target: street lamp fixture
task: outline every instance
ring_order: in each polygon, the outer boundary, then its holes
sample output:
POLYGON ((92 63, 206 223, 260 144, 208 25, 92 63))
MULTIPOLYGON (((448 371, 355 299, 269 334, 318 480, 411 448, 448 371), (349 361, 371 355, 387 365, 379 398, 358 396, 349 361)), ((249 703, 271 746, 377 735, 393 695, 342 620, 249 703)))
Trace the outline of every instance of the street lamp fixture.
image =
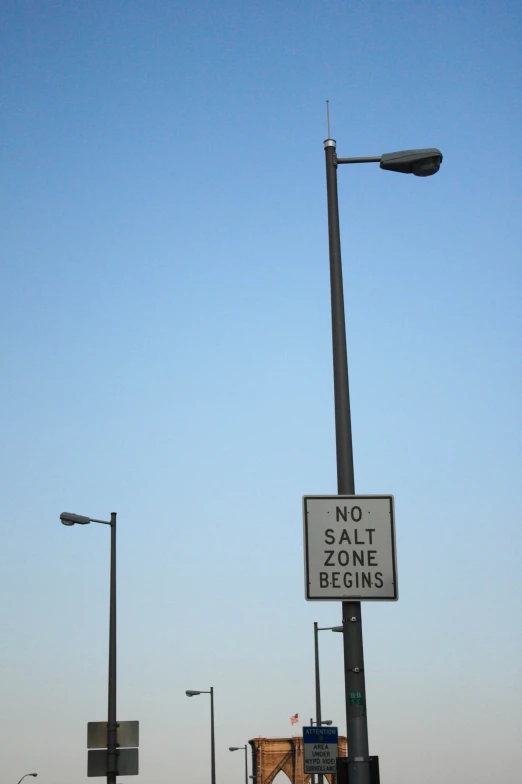
POLYGON ((60 516, 61 523, 67 526, 71 526, 75 524, 88 524, 92 521, 90 518, 72 513, 63 512, 60 516))
POLYGON ((117 768, 117 752, 116 667, 116 513, 111 513, 110 521, 96 519, 73 513, 64 512, 60 514, 60 519, 63 525, 72 526, 76 524, 82 525, 97 523, 110 526, 111 530, 110 575, 109 661, 108 686, 108 711, 107 734, 107 784, 116 784, 117 768))
POLYGON ((380 167, 381 169, 403 173, 411 173, 417 176, 423 177, 430 176, 438 172, 443 158, 442 154, 437 148, 430 148, 426 149, 401 151, 393 153, 388 153, 381 156, 380 167))
POLYGON ((216 784, 215 748, 215 733, 214 710, 214 690, 212 686, 209 690, 186 690, 185 692, 186 696, 191 697, 203 694, 210 694, 211 712, 211 784, 216 784))

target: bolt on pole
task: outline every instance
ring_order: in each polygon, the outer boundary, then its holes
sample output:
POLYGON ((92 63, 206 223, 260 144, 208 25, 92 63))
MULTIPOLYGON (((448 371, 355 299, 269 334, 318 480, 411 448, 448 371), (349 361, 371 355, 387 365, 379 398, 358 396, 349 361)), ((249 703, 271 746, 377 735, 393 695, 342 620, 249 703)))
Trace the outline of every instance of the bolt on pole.
MULTIPOLYGON (((336 142, 329 138, 324 143, 326 166, 331 297, 333 361, 338 495, 354 495, 355 491, 346 335, 338 202, 336 142)), ((349 784, 370 784, 368 730, 367 721, 361 610, 361 603, 356 601, 342 601, 346 714, 348 757, 360 759, 349 764, 349 784), (356 700, 350 699, 354 692, 361 696, 356 700)))

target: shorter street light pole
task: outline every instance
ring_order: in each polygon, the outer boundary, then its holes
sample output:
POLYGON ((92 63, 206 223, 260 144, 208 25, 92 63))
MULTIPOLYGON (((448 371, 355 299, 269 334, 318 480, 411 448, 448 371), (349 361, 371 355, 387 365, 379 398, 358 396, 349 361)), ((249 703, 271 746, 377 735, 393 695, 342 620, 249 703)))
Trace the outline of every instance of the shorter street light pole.
MULTIPOLYGON (((332 720, 324 720, 320 722, 315 721, 312 717, 310 720, 310 726, 314 727, 314 723, 317 726, 329 726, 333 724, 332 720)), ((311 780, 312 782, 316 782, 316 774, 311 774, 311 780)), ((317 774, 317 776, 321 776, 322 779, 323 775, 324 774, 317 774)))
POLYGON ((82 525, 97 523, 111 526, 110 580, 109 656, 108 677, 108 712, 107 735, 107 784, 116 784, 117 770, 117 716, 116 702, 117 694, 116 685, 117 681, 116 656, 117 651, 116 644, 116 513, 111 513, 110 521, 96 519, 72 513, 65 512, 60 515, 60 519, 63 525, 72 526, 76 524, 82 525))
POLYGON ((28 776, 37 777, 38 774, 36 773, 26 773, 28 774, 24 774, 17 784, 21 784, 24 778, 28 776))
POLYGON ((209 687, 211 689, 206 691, 202 690, 188 690, 184 693, 189 697, 197 696, 201 694, 210 694, 211 712, 211 784, 216 784, 215 755, 215 743, 214 720, 214 702, 213 687, 209 687))
MULTIPOLYGON (((333 720, 323 720, 319 722, 314 720, 312 717, 310 720, 310 726, 314 727, 314 723, 317 726, 331 726, 333 722, 331 721, 333 720)), ((316 782, 316 774, 311 774, 311 778, 312 782, 316 782)), ((320 776, 322 781, 323 777, 323 774, 317 774, 317 776, 320 776)))
POLYGON ((229 751, 234 752, 234 751, 238 751, 244 749, 245 755, 245 784, 249 784, 248 767, 248 755, 247 751, 248 747, 246 743, 244 746, 238 747, 229 747, 229 751))
MULTIPOLYGON (((330 724, 333 722, 323 722, 321 719, 321 703, 320 680, 319 657, 319 631, 328 630, 342 632, 344 627, 340 626, 330 627, 318 627, 318 623, 314 621, 314 642, 315 664, 315 680, 316 702, 316 723, 318 727, 324 724, 330 724)), ((322 784, 323 780, 323 774, 318 774, 318 780, 319 784, 322 784)))

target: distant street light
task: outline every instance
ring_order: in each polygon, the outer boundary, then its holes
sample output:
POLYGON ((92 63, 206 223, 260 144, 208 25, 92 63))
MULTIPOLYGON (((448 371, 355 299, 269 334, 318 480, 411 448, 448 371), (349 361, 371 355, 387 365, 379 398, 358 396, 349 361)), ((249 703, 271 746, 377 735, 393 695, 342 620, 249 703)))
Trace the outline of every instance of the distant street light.
POLYGON ((117 738, 116 683, 116 513, 111 513, 110 521, 96 519, 65 512, 60 515, 60 519, 63 525, 72 526, 76 524, 85 525, 91 523, 97 523, 111 526, 110 579, 110 607, 109 630, 109 661, 108 684, 108 712, 107 735, 107 784, 116 784, 117 768, 117 738))
POLYGON ((26 773, 28 774, 24 774, 17 784, 20 784, 23 780, 24 778, 28 776, 37 777, 38 774, 36 773, 26 773))
POLYGON ((206 691, 202 690, 188 690, 184 693, 189 697, 197 696, 201 694, 210 694, 211 712, 211 784, 216 784, 215 755, 215 744, 214 721, 214 702, 213 687, 210 687, 210 690, 206 691))
MULTIPOLYGON (((325 627, 318 627, 318 623, 314 621, 314 642, 315 664, 315 680, 316 702, 316 726, 327 725, 331 725, 333 721, 321 721, 321 704, 320 681, 319 658, 319 643, 318 632, 320 631, 327 630, 339 632, 343 631, 343 626, 325 627)), ((323 774, 318 774, 318 780, 319 784, 322 784, 323 780, 323 774)))
POLYGON ((244 746, 238 747, 229 747, 229 751, 233 752, 234 751, 243 750, 244 748, 245 756, 245 784, 248 784, 249 775, 248 774, 248 751, 247 753, 248 746, 246 743, 244 746))

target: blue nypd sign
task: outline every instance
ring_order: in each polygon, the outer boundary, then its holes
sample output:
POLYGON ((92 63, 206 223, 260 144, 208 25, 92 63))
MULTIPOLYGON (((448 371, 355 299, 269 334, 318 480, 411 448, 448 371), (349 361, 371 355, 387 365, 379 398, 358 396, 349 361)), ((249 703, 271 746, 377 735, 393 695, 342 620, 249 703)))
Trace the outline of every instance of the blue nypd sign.
POLYGON ((303 727, 304 772, 308 774, 313 773, 336 773, 336 761, 338 754, 338 727, 303 727))

